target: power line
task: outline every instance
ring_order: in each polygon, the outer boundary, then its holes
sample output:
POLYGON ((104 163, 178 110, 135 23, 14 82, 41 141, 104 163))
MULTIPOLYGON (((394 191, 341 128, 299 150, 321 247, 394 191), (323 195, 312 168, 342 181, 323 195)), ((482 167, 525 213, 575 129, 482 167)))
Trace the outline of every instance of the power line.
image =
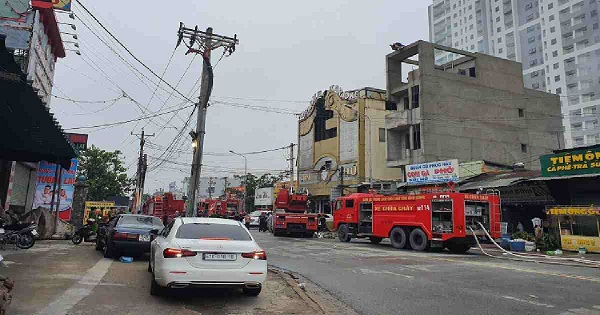
POLYGON ((182 93, 179 91, 157 74, 143 62, 134 54, 132 53, 130 49, 125 46, 116 36, 105 27, 103 23, 98 20, 79 0, 75 0, 102 28, 109 35, 132 57, 145 68, 153 75, 185 99, 193 103, 193 101, 188 98, 182 93))
POLYGON ((111 123, 101 124, 89 126, 85 126, 69 128, 64 128, 64 130, 73 130, 86 129, 111 126, 120 125, 121 125, 137 121, 148 119, 155 117, 160 116, 178 111, 195 106, 193 103, 192 105, 188 105, 183 107, 160 113, 155 114, 147 116, 140 117, 132 119, 121 121, 111 123))

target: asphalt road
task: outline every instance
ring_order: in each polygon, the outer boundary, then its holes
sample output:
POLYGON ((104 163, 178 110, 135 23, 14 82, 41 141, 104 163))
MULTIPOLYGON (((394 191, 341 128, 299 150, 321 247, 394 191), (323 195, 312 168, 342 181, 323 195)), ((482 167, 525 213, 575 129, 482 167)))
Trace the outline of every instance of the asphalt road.
POLYGON ((269 234, 252 231, 258 242, 267 252, 270 264, 302 275, 348 304, 361 314, 584 314, 600 314, 600 269, 519 262, 491 258, 476 254, 473 250, 464 255, 456 255, 444 252, 436 253, 394 249, 385 241, 378 245, 372 245, 368 241, 354 240, 350 243, 342 243, 336 240, 317 239, 276 238, 269 234))
POLYGON ((122 263, 116 260, 103 258, 100 252, 95 251, 92 244, 73 245, 68 241, 41 241, 29 250, 10 250, 0 251, 7 264, 7 268, 0 268, 0 274, 7 275, 15 280, 12 303, 7 314, 20 315, 51 315, 74 314, 82 315, 119 314, 139 315, 156 314, 166 315, 171 314, 186 315, 211 314, 315 314, 312 308, 280 277, 271 272, 261 294, 257 297, 246 297, 240 291, 210 289, 177 291, 166 297, 155 297, 150 295, 150 275, 147 271, 147 259, 137 259, 132 263, 122 263))

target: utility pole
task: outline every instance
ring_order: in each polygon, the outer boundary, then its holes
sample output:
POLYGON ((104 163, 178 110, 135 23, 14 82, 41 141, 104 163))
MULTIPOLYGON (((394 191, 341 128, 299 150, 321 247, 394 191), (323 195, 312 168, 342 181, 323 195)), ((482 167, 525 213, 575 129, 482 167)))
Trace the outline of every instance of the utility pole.
POLYGON ((288 159, 290 162, 290 192, 292 192, 295 190, 294 187, 294 159, 294 148, 295 144, 293 143, 291 143, 289 147, 290 147, 290 158, 288 159))
POLYGON ((134 212, 137 213, 142 203, 144 188, 145 177, 147 168, 147 155, 144 154, 144 147, 146 140, 146 138, 156 136, 153 134, 145 134, 143 127, 141 134, 133 134, 133 132, 130 134, 140 137, 140 154, 138 160, 136 182, 136 186, 134 200, 134 212))
POLYGON ((212 199, 213 185, 214 181, 213 183, 213 177, 209 177, 209 188, 208 186, 209 199, 212 199))
POLYGON ((223 191, 223 195, 224 195, 226 199, 227 197, 227 193, 228 183, 228 179, 227 177, 223 177, 224 185, 223 191))
POLYGON ((198 186, 201 170, 207 108, 213 84, 213 71, 210 59, 212 50, 222 47, 225 49, 224 54, 230 55, 235 51, 235 47, 239 42, 235 34, 233 38, 215 34, 214 35, 212 27, 208 27, 205 32, 199 30, 197 26, 193 29, 185 27, 183 23, 180 23, 177 46, 184 42, 188 49, 186 54, 191 53, 201 54, 203 59, 203 69, 201 79, 201 86, 198 107, 198 113, 196 130, 190 132, 193 141, 194 153, 191 169, 191 177, 190 184, 188 188, 188 201, 186 207, 187 216, 195 216, 196 201, 198 186), (189 41, 184 41, 184 39, 189 39, 189 41))

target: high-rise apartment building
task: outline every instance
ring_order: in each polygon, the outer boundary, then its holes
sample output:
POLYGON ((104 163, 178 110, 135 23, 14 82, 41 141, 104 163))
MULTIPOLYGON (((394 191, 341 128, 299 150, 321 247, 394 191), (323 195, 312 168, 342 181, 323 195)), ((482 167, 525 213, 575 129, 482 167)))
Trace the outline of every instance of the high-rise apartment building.
MULTIPOLYGON (((433 0, 433 4, 429 7, 430 41, 438 44, 473 52, 481 52, 523 63, 524 87, 559 94, 561 99, 565 142, 568 147, 600 143, 600 35, 599 22, 600 0, 433 0)), ((441 52, 436 55, 436 64, 443 64, 456 58, 453 53, 441 52)))

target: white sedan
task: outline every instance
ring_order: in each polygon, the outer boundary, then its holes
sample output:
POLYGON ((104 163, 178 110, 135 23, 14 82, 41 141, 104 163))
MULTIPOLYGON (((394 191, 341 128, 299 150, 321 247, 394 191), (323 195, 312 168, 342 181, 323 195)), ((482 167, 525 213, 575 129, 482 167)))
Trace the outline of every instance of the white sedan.
POLYGON ((237 221, 224 219, 214 218, 180 217, 175 219, 159 233, 151 245, 151 252, 148 269, 152 274, 151 295, 161 295, 169 288, 210 287, 241 288, 246 295, 257 296, 261 291, 262 286, 267 277, 267 255, 258 245, 243 224, 237 221))

